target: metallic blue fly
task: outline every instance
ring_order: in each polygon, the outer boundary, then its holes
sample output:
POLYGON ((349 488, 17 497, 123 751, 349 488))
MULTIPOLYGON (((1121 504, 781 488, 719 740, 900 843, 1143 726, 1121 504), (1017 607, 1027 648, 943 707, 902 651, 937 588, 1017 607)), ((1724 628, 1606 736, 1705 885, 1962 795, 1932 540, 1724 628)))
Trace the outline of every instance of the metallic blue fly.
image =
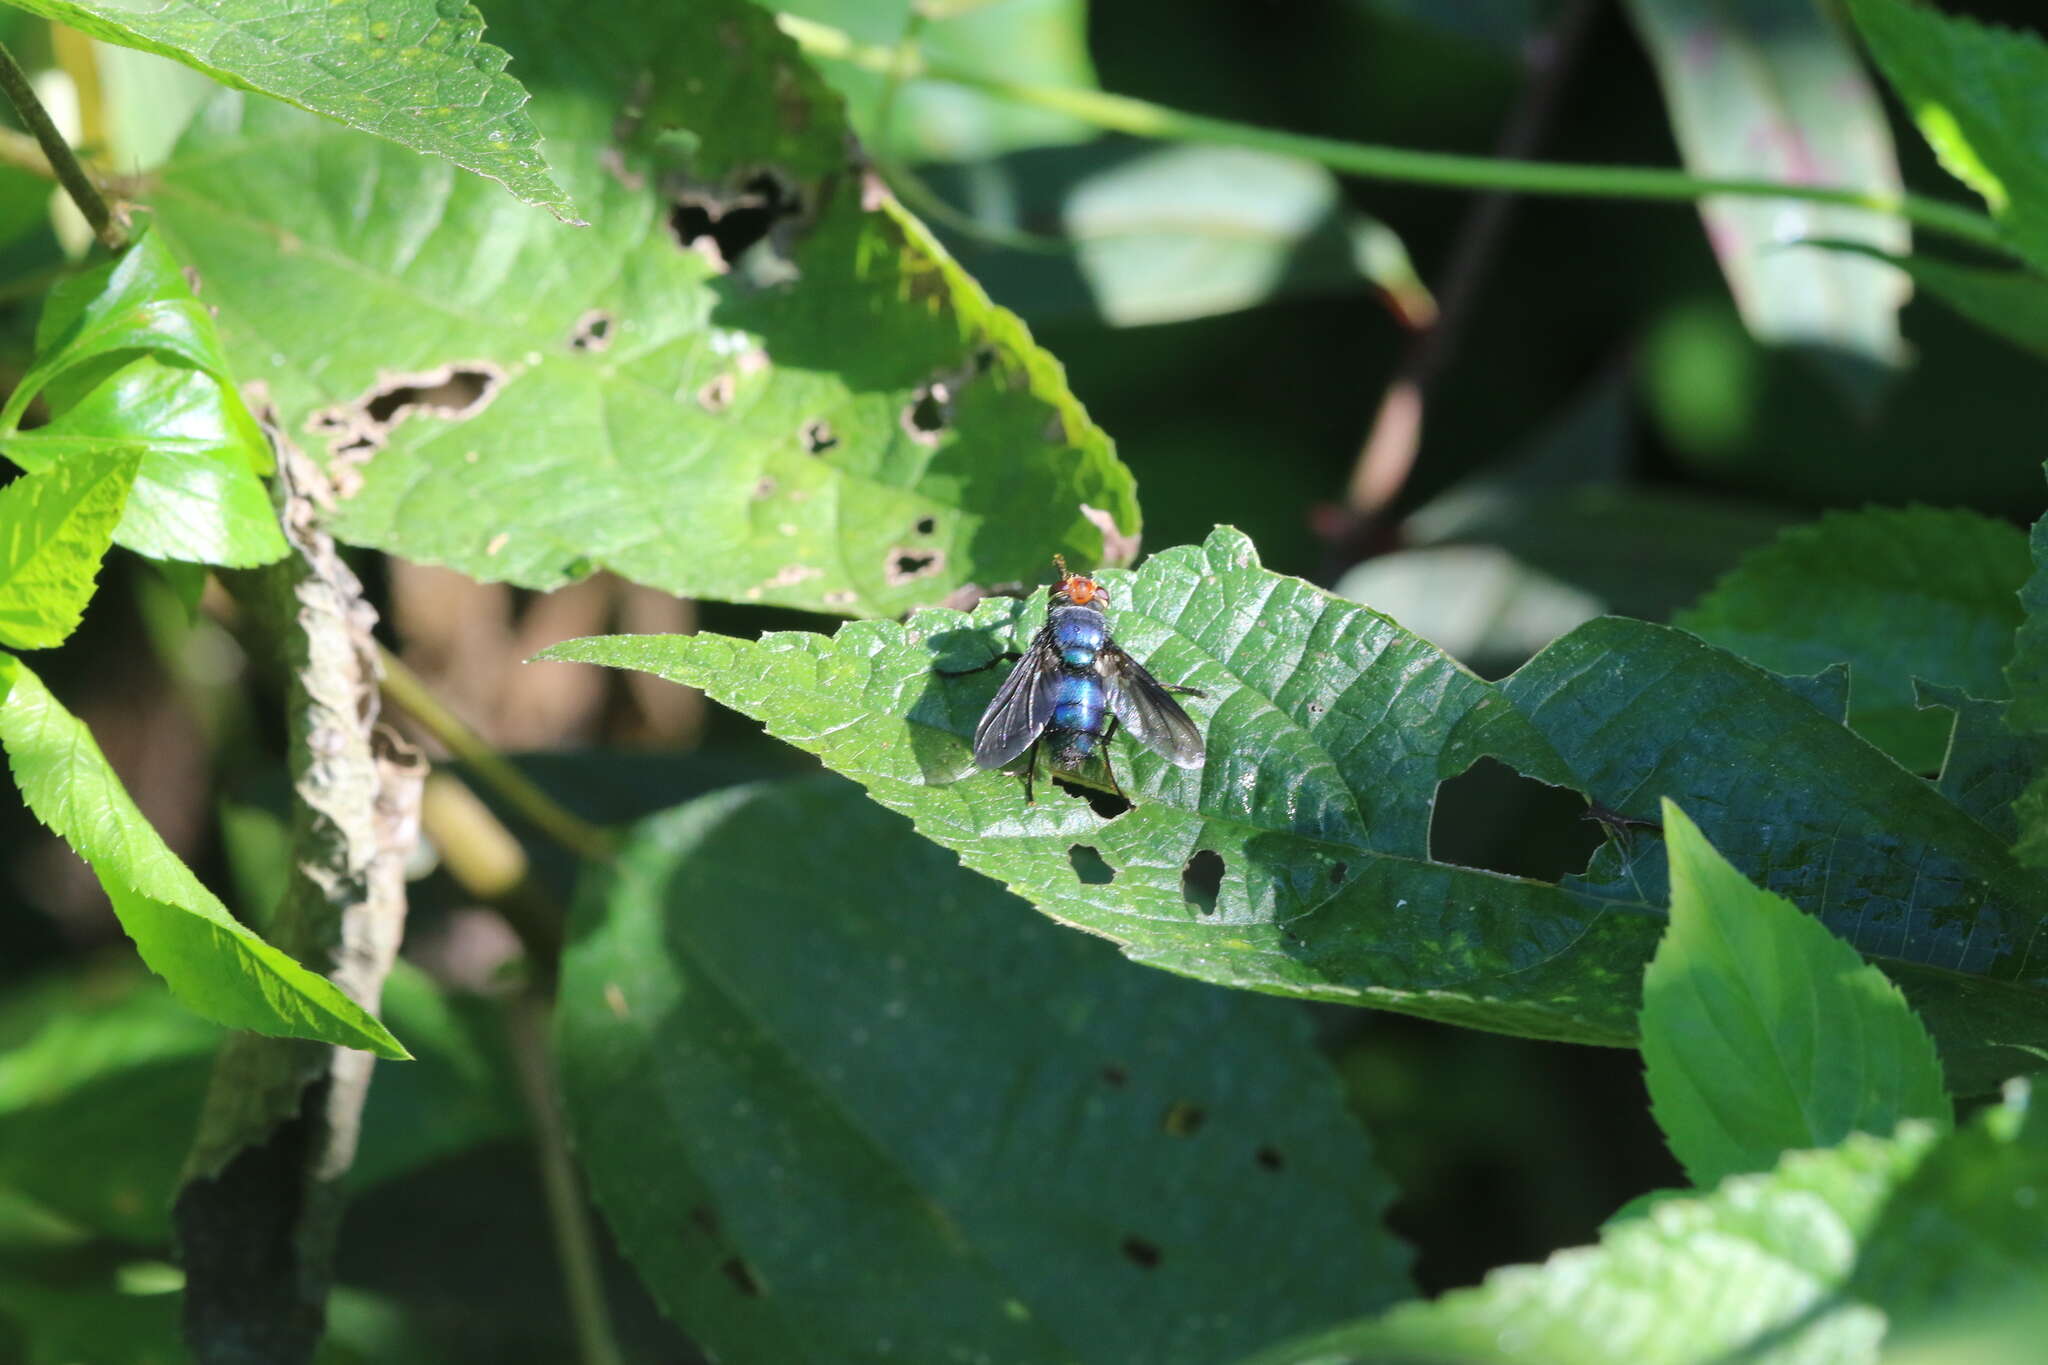
POLYGON ((1053 768, 1074 771, 1100 753, 1112 787, 1122 795, 1106 747, 1119 725, 1160 756, 1183 768, 1199 767, 1204 761, 1203 738, 1170 692, 1204 695, 1194 689, 1164 686, 1112 641, 1104 612, 1108 594, 1094 579, 1068 573, 1063 561, 1057 561, 1063 578, 1051 595, 1046 622, 1018 664, 995 695, 976 728, 972 747, 976 764, 985 769, 1000 768, 1030 750, 1024 777, 1027 801, 1031 801, 1039 743, 1048 743, 1053 768))

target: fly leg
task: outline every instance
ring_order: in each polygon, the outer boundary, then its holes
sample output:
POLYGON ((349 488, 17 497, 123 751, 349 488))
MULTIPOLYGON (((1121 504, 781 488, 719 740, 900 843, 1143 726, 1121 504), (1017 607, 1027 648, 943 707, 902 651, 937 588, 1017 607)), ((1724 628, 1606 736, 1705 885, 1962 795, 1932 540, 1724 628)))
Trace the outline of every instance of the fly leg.
POLYGON ((1102 736, 1100 753, 1105 771, 1113 789, 1118 797, 1128 802, 1129 798, 1125 794, 1115 773, 1110 755, 1110 744, 1119 730, 1119 718, 1112 714, 1102 736))
POLYGON ((934 668, 933 672, 942 677, 953 677, 968 676, 985 671, 1002 662, 1018 660, 1023 656, 1014 651, 997 654, 980 664, 968 668, 958 669, 934 668))
POLYGON ((1024 786, 1027 806, 1035 804, 1033 789, 1039 744, 1036 738, 1026 752, 1027 765, 1024 775, 1024 786))
POLYGON ((1161 689, 1169 693, 1194 696, 1206 699, 1208 695, 1205 691, 1197 688, 1182 685, 1160 684, 1161 689))

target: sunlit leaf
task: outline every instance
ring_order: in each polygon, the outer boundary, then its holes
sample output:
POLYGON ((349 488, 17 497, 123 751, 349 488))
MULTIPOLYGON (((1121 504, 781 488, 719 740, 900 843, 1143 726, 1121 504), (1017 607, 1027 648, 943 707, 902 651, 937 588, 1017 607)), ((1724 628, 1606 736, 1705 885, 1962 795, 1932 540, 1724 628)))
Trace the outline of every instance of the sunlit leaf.
POLYGON ((1833 1146, 1854 1131, 1885 1136, 1906 1119, 1922 1119, 1946 1132, 1953 1118, 1933 1042, 1896 987, 1836 935, 1781 897, 1757 889, 1713 849, 1685 813, 1667 799, 1661 822, 1671 864, 1670 927, 1645 975, 1641 1046, 1653 1110, 1671 1148, 1696 1186, 1711 1186, 1727 1176, 1769 1169, 1788 1150, 1833 1146))
POLYGON ((62 642, 79 624, 130 493, 141 456, 133 447, 104 453, 19 479, 0 489, 0 643, 15 649, 47 648, 62 642))
POLYGON ((974 581, 985 585, 1035 575, 1054 551, 1089 565, 1127 557, 1139 522, 1131 478, 1069 391, 1058 368, 850 158, 842 108, 763 10, 731 0, 628 13, 597 6, 578 15, 576 43, 561 42, 558 7, 529 0, 494 7, 492 34, 516 54, 565 180, 593 224, 573 231, 449 169, 284 108, 226 96, 199 119, 155 187, 161 228, 201 269, 241 373, 264 381, 287 431, 327 461, 343 486, 333 528, 340 537, 493 580, 551 588, 601 568, 676 592, 860 614, 893 614, 974 581))
POLYGON ((507 53, 481 39, 484 18, 465 0, 330 0, 312 8, 280 0, 158 0, 143 6, 128 0, 12 0, 18 5, 108 42, 147 51, 184 63, 231 87, 261 92, 423 153, 434 154, 503 185, 521 199, 573 221, 575 207, 549 175, 533 120, 523 111, 529 95, 506 70, 507 53))
POLYGON ((562 1080, 584 1170, 621 1244, 657 1301, 705 1349, 730 1362, 988 1359, 1126 1364, 1224 1360, 1281 1332, 1406 1296, 1406 1252, 1380 1224, 1392 1192, 1296 1006, 1141 972, 1085 937, 1062 933, 841 781, 824 779, 716 793, 636 826, 616 871, 585 886, 557 1013, 562 1080))
MULTIPOLYGON (((1818 0, 1631 0, 1628 8, 1656 64, 1673 130, 1686 166, 1696 175, 1842 186, 1897 196, 1902 187, 1883 108, 1843 36, 1818 0)), ((1882 366, 1898 366, 1904 358, 1897 316, 1908 286, 1896 269, 1877 261, 1788 246, 1815 237, 1861 241, 1894 254, 1906 251, 1911 237, 1904 220, 1853 209, 1788 200, 1721 198, 1702 202, 1710 242, 1749 329, 1760 341, 1827 346, 1882 366)))
POLYGON ((138 810, 87 730, 18 659, 0 657, 0 738, 26 805, 91 865, 143 959, 190 1009, 219 1023, 263 1033, 311 1038, 398 1059, 409 1055, 381 1024, 327 980, 302 966, 237 922, 166 845, 138 810))

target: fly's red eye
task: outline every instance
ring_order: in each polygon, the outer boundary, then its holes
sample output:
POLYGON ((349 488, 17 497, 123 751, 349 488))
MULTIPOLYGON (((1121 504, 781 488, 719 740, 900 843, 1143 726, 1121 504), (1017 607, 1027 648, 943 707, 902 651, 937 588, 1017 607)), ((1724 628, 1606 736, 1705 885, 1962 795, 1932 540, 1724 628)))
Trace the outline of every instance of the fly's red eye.
POLYGON ((1099 596, 1103 596, 1102 590, 1090 579, 1077 575, 1069 577, 1062 585, 1061 591, 1074 605, 1086 605, 1099 596))

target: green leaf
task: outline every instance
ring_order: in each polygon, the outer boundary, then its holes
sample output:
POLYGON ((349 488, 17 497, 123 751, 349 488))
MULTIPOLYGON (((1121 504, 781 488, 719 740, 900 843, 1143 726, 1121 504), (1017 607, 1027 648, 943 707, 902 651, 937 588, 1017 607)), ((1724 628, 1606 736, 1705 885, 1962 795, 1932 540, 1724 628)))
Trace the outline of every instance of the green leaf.
POLYGON ((49 1281, 24 1276, 0 1278, 0 1316, 19 1324, 25 1351, 21 1365, 73 1365, 85 1361, 97 1365, 181 1365, 190 1359, 179 1341, 179 1296, 162 1292, 139 1294, 120 1291, 109 1275, 105 1284, 89 1287, 63 1283, 53 1274, 49 1281))
POLYGON ((239 924, 163 842, 136 807, 84 725, 63 708, 21 660, 0 657, 0 739, 27 806, 91 865, 144 961, 190 1009, 221 1024, 275 1035, 311 1038, 396 1059, 409 1055, 380 1023, 333 986, 239 924))
POLYGON ((437 156, 503 185, 520 199, 574 223, 575 206, 549 175, 533 122, 524 110, 529 94, 506 70, 507 53, 481 39, 483 20, 476 7, 458 0, 332 0, 310 9, 280 0, 165 0, 142 8, 125 0, 12 0, 15 4, 108 42, 169 57, 236 89, 260 92, 419 152, 437 156))
POLYGON ((263 479, 271 470, 270 446, 234 388, 232 372, 210 317, 159 232, 144 233, 115 261, 67 280, 52 290, 38 327, 37 360, 0 417, 0 450, 30 472, 86 455, 142 447, 143 457, 115 542, 149 557, 245 568, 272 561, 287 550, 263 479), (52 411, 48 423, 26 432, 15 429, 29 400, 40 392, 52 411))
POLYGON ((1061 933, 840 781, 816 779, 715 793, 638 825, 615 872, 593 879, 581 898, 557 1013, 561 1078, 584 1169, 621 1245, 658 1301, 707 1351, 732 1362, 984 1359, 1115 1363, 1218 1360, 1287 1332, 1407 1295, 1406 1252, 1380 1224, 1391 1194, 1299 1007, 1134 970, 1085 937, 1061 933))
POLYGON ((1028 808, 1014 778, 974 770, 967 741, 1003 673, 999 666, 952 677, 1025 645, 1043 620, 1043 597, 845 627, 834 637, 782 632, 761 638, 627 636, 563 643, 541 657, 632 667, 698 686, 861 782, 879 800, 1056 919, 1114 939, 1135 959, 1221 984, 1364 1004, 1529 1036, 1623 1045, 1635 1041, 1636 984, 1663 928, 1662 848, 1652 839, 1607 848, 1584 877, 1561 886, 1433 861, 1427 845, 1436 787, 1484 756, 1640 819, 1654 794, 1718 812, 1709 832, 1743 870, 1888 961, 1935 1032, 1959 1093, 1994 1085, 2017 1064, 1998 1044, 2048 1042, 2025 952, 2041 917, 2027 877, 1985 828, 1818 709, 1815 698, 1682 632, 1611 617, 1579 626, 1496 689, 1385 618, 1259 567, 1249 541, 1221 528, 1203 545, 1153 555, 1138 574, 1105 573, 1115 637, 1164 681, 1205 689, 1188 707, 1208 741, 1207 766, 1186 772, 1122 742, 1111 749, 1134 809, 1108 820, 1048 781, 1028 808), (1069 849, 1083 838, 1116 874, 1109 883, 1078 876, 1069 849))
POLYGON ((2018 591, 2022 616, 2004 672, 2012 704, 2006 719, 2015 732, 2048 735, 2048 513, 2033 524, 2028 543, 2032 567, 2018 591))
POLYGON ((1907 0, 1847 0, 1848 10, 1879 65, 1946 169, 1982 196, 2017 250, 2036 266, 2048 268, 2048 45, 2034 35, 1985 25, 1907 0))
POLYGON ((27 470, 49 469, 94 453, 140 447, 142 463, 115 539, 125 547, 155 559, 247 568, 277 560, 287 551, 269 492, 250 463, 250 443, 236 427, 241 404, 212 375, 141 356, 127 363, 42 427, 0 439, 0 448, 27 470))
MULTIPOLYGON (((1896 197, 1903 190, 1882 105, 1836 26, 1815 0, 1631 0, 1628 9, 1655 62, 1685 167, 1697 175, 1845 186, 1896 197)), ((1854 240, 1902 254, 1911 240, 1904 219, 1859 210, 1787 200, 1722 198, 1701 203, 1708 236, 1746 325, 1761 342, 1825 346, 1891 369, 1905 361, 1897 314, 1909 288, 1898 272, 1885 264, 1787 246, 1814 237, 1854 240)))
MULTIPOLYGON (((904 0, 794 0, 775 9, 836 27, 863 42, 892 48, 909 33, 913 11, 923 14, 915 29, 915 47, 927 59, 959 70, 1019 83, 1066 89, 1091 89, 1096 83, 1088 49, 1086 0, 944 0, 936 5, 904 0)), ((1096 132, 1089 123, 964 87, 925 80, 900 84, 886 129, 879 124, 886 82, 882 75, 848 63, 830 62, 820 72, 845 99, 856 132, 879 156, 905 162, 976 161, 1020 148, 1089 140, 1096 132)))
POLYGON ((1309 162, 1248 149, 1191 145, 1159 147, 1107 139, 1088 146, 1051 148, 929 173, 930 187, 997 237, 941 232, 966 268, 993 296, 1034 324, 1084 319, 1116 326, 1138 326, 1204 317, 1307 294, 1380 288, 1400 311, 1426 323, 1436 308, 1398 237, 1385 224, 1348 209, 1334 174, 1309 162), (1056 223, 1058 245, 1005 249, 1002 233, 1045 229, 1056 223))
POLYGON ((895 614, 962 586, 1035 578, 1056 551, 1083 565, 1128 557, 1139 519, 1130 477, 1068 389, 1056 362, 947 258, 921 227, 851 164, 841 108, 765 12, 736 0, 578 14, 578 43, 561 43, 557 7, 529 0, 494 7, 493 26, 542 98, 536 108, 592 228, 572 232, 429 163, 277 107, 225 98, 200 118, 156 188, 161 227, 204 270, 224 335, 246 374, 264 378, 286 431, 313 433, 343 486, 336 535, 485 579, 551 588, 601 568, 671 591, 856 614, 895 614), (672 69, 703 75, 639 90, 640 72, 672 69), (645 101, 643 123, 621 136, 620 111, 645 101), (368 316, 377 327, 336 327, 335 319, 368 316), (478 243, 491 243, 492 269, 478 269, 478 243), (748 222, 768 234, 740 252, 748 222))
POLYGON ((2022 615, 2015 594, 2027 578, 2028 562, 2023 537, 2004 523, 1961 509, 1875 508, 1836 513, 1784 532, 1774 544, 1753 552, 1694 607, 1678 615, 1674 624, 1780 673, 1803 675, 1843 660, 1851 665, 1851 726, 1914 771, 1935 772, 1941 764, 1950 729, 1945 715, 1917 708, 1913 679, 1960 687, 1973 696, 1994 698, 2006 692, 2001 673, 2022 615))
POLYGON ((1936 787, 1943 795, 2002 840, 2010 843, 2019 836, 2012 805, 2035 774, 2048 772, 2048 736, 2015 736, 2004 720, 2010 703, 1972 698, 1960 689, 1916 681, 1916 698, 1921 708, 1942 708, 1955 718, 1936 787))
POLYGON ((1641 1043, 1653 1113, 1693 1184, 1707 1187, 1730 1175, 1770 1169, 1787 1150, 1833 1146, 1853 1132, 1888 1134, 1905 1119, 1923 1119, 1945 1133, 1954 1121, 1933 1042, 1894 984, 1822 924, 1781 897, 1759 890, 1721 857, 1679 807, 1667 799, 1661 813, 1671 872, 1670 926, 1645 976, 1641 1043))
POLYGON ((0 489, 0 644, 19 649, 49 648, 60 643, 75 630, 96 587, 96 577, 130 493, 140 460, 139 450, 114 450, 38 474, 29 474, 0 489))
POLYGON ((1598 1245, 1560 1252, 1544 1264, 1497 1270, 1481 1285, 1261 1353, 1245 1365, 1435 1365, 1448 1362, 1530 1365, 1692 1365, 1739 1360, 1760 1365, 1875 1365, 1882 1343, 1950 1320, 1961 1293, 2036 1302, 2048 1288, 2048 1227, 2031 1207, 2048 1171, 2048 1146, 2025 1126, 2024 1094, 1945 1138, 1925 1123, 1907 1123, 1890 1139, 1853 1135, 1835 1149, 1789 1154, 1770 1173, 1733 1177, 1707 1197, 1662 1200, 1645 1215, 1607 1226, 1598 1245))

